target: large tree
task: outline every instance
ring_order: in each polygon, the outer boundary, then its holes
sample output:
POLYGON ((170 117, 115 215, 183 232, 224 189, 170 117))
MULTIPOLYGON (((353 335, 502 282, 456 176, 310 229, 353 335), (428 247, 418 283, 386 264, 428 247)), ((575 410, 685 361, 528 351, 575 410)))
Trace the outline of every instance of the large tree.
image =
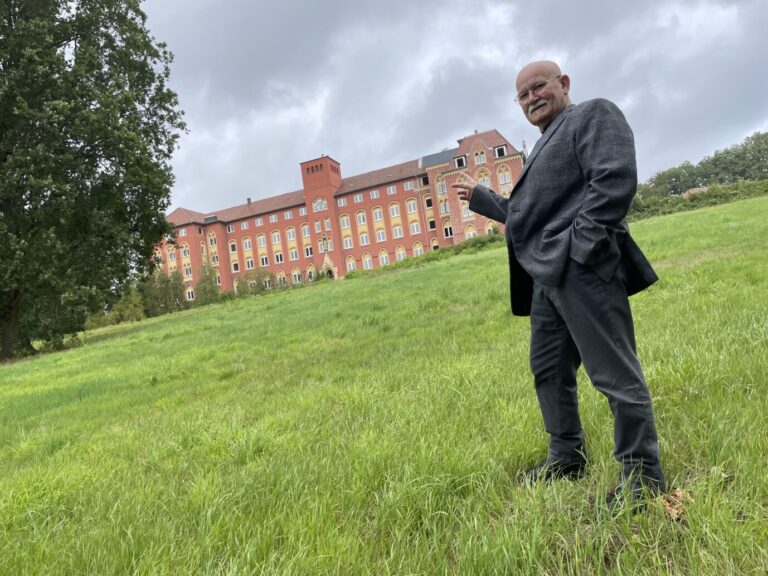
POLYGON ((171 230, 164 217, 173 181, 170 160, 184 126, 176 95, 167 85, 172 54, 149 34, 140 0, 0 0, 0 322, 2 326, 2 358, 10 358, 16 348, 38 339, 55 340, 82 327, 86 314, 117 294, 129 275, 151 267, 153 246, 171 230))

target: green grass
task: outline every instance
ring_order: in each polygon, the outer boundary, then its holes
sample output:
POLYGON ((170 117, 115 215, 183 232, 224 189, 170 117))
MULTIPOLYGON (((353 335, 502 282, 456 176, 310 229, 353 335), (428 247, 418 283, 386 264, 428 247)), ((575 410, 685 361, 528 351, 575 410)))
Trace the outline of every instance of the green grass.
POLYGON ((610 517, 592 505, 615 480, 619 466, 612 460, 611 417, 605 400, 582 378, 580 395, 592 466, 585 480, 530 487, 517 482, 517 472, 545 454, 546 440, 528 369, 528 320, 510 317, 504 248, 458 256, 421 268, 217 305, 86 334, 84 347, 0 366, 0 575, 129 574, 765 574, 768 570, 768 241, 768 197, 633 223, 633 233, 663 277, 657 285, 632 299, 641 358, 655 400, 664 464, 672 487, 689 495, 682 520, 671 520, 657 499, 643 515, 610 517))

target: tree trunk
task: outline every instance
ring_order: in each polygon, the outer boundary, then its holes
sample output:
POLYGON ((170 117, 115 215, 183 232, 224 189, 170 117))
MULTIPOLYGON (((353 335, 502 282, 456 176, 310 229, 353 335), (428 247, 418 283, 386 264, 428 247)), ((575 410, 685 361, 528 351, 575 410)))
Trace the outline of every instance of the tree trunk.
POLYGON ((20 293, 16 292, 11 295, 10 304, 6 311, 5 315, 0 319, 2 326, 2 350, 0 353, 0 361, 10 360, 14 355, 15 346, 18 339, 20 312, 21 314, 20 306, 21 300, 20 293))

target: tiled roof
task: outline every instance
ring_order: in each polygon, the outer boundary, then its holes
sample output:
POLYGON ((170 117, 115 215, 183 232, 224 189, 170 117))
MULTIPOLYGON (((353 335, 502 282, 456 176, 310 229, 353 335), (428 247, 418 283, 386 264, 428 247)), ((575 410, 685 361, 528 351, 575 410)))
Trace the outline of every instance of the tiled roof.
POLYGON ((343 179, 341 187, 334 195, 339 196, 356 191, 419 175, 425 171, 420 165, 419 160, 413 160, 400 164, 343 179))
POLYGON ((183 208, 178 208, 165 217, 167 220, 176 226, 180 226, 194 222, 197 223, 203 223, 205 215, 204 214, 183 208))
MULTIPOLYGON (((343 179, 341 187, 335 194, 336 197, 424 174, 429 167, 449 162, 454 158, 468 153, 472 141, 479 139, 490 149, 503 145, 508 145, 507 155, 516 154, 516 150, 495 130, 469 135, 459 140, 459 147, 443 151, 399 164, 343 179)), ((250 217, 304 205, 305 194, 302 189, 205 214, 179 207, 165 218, 177 227, 191 223, 202 223, 206 220, 213 220, 231 222, 250 217)))
POLYGON ((258 215, 300 206, 304 205, 304 190, 296 191, 258 200, 252 202, 218 211, 210 214, 217 216, 219 220, 230 222, 258 215))
POLYGON ((480 139, 484 143, 486 147, 492 149, 498 146, 507 145, 512 149, 507 151, 508 156, 517 152, 501 135, 496 129, 484 132, 467 136, 459 140, 459 148, 455 155, 458 156, 462 156, 468 153, 472 142, 476 139, 480 139))

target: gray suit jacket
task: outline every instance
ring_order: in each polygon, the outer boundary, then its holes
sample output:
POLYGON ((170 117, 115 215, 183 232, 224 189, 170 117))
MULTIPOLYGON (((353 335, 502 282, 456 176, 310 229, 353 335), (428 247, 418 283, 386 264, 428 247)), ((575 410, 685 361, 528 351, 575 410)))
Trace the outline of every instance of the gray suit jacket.
POLYGON ((560 286, 568 258, 591 267, 606 282, 610 281, 621 266, 628 294, 633 294, 647 287, 658 279, 650 264, 630 236, 625 219, 637 187, 636 165, 633 134, 621 111, 607 99, 596 99, 577 105, 570 105, 549 125, 531 152, 509 198, 505 199, 482 185, 475 186, 470 201, 470 210, 505 224, 505 233, 509 254, 512 311, 516 315, 530 315, 533 280, 547 286, 560 286))

